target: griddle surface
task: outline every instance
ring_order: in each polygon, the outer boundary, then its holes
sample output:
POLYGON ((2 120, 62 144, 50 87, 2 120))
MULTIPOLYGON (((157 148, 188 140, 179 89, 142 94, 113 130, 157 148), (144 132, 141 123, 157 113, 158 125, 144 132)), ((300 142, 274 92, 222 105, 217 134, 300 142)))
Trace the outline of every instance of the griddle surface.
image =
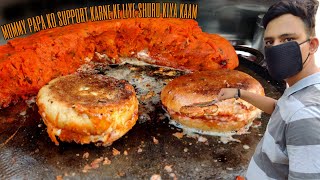
MULTIPOLYGON (((14 137, 4 146, 0 148, 0 179, 14 179, 18 178, 31 179, 56 179, 58 175, 65 179, 149 179, 154 174, 159 174, 164 179, 198 179, 232 179, 237 175, 244 175, 249 162, 256 146, 264 132, 269 116, 262 113, 262 118, 257 120, 262 122, 262 126, 255 128, 251 127, 248 134, 233 137, 242 141, 238 142, 221 143, 219 137, 200 135, 209 141, 201 142, 196 138, 184 136, 181 140, 172 134, 182 131, 169 124, 160 103, 154 104, 154 111, 148 111, 145 120, 142 115, 136 125, 123 137, 108 147, 97 147, 92 144, 86 145, 80 145, 72 143, 61 143, 57 146, 48 138, 46 128, 37 112, 37 107, 33 102, 28 106, 24 101, 14 106, 0 111, 0 145, 19 128, 14 137), (111 165, 97 164, 100 166, 83 173, 84 167, 100 157, 111 159, 111 165), (121 154, 116 156, 112 154, 113 148, 117 149, 121 154), (172 172, 165 170, 165 166, 171 166, 172 172), (89 153, 89 158, 83 158, 84 153, 89 153), (158 144, 154 144, 154 139, 159 140, 158 144), (249 149, 243 147, 248 144, 249 149), (23 111, 27 112, 21 115, 23 111)), ((259 81, 265 89, 266 95, 275 98, 280 98, 280 93, 277 88, 245 66, 241 65, 238 70, 248 73, 259 81)), ((139 69, 154 77, 157 68, 145 66, 145 69, 139 69)), ((172 79, 172 76, 162 76, 157 74, 158 80, 172 79)), ((147 108, 151 105, 144 102, 142 108, 147 108)), ((141 68, 133 65, 125 65, 133 68, 141 68)), ((176 73, 180 75, 184 73, 176 73)))

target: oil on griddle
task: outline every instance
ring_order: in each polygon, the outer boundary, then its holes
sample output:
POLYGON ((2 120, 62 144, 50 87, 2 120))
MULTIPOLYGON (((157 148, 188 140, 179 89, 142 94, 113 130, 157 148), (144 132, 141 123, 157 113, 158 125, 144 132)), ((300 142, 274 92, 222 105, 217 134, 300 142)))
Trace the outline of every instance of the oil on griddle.
MULTIPOLYGON (((189 136, 181 134, 182 130, 170 125, 159 100, 161 89, 172 79, 188 72, 167 68, 147 65, 141 66, 129 64, 108 66, 102 65, 95 66, 94 72, 126 80, 135 87, 139 101, 139 119, 136 125, 124 136, 108 147, 97 147, 92 144, 88 145, 80 145, 72 143, 61 143, 60 146, 55 146, 48 137, 45 126, 41 120, 34 102, 34 98, 5 109, 0 110, 0 179, 13 179, 17 178, 34 179, 54 179, 58 178, 69 179, 149 179, 154 175, 160 175, 162 179, 231 179, 237 175, 244 175, 246 168, 255 148, 263 133, 269 116, 263 113, 261 119, 256 120, 254 124, 249 130, 249 134, 234 137, 242 142, 230 142, 226 144, 222 143, 219 137, 214 137, 202 135, 189 136), (261 126, 253 127, 261 122, 261 126)), ((264 88, 267 96, 279 98, 280 92, 265 79, 246 67, 240 66, 238 70, 244 71, 258 80, 264 88)))

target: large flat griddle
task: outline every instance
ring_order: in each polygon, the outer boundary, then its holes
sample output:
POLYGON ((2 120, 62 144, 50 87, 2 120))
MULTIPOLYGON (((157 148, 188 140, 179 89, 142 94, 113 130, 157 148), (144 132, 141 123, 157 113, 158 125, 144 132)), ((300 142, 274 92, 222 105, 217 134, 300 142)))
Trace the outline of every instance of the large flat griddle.
MULTIPOLYGON (((262 122, 262 126, 249 129, 250 134, 235 136, 241 143, 232 141, 226 144, 222 143, 219 137, 215 137, 203 135, 192 137, 186 135, 180 139, 172 134, 183 131, 171 125, 159 101, 159 92, 164 85, 174 78, 187 72, 160 67, 148 66, 139 66, 127 64, 119 66, 103 67, 97 69, 98 73, 110 75, 114 73, 128 72, 122 76, 135 86, 140 102, 138 123, 126 135, 108 147, 97 147, 92 144, 88 145, 80 145, 72 143, 60 143, 60 146, 55 146, 48 137, 45 126, 37 112, 37 107, 33 101, 22 102, 14 106, 0 110, 0 144, 10 137, 13 138, 0 148, 0 179, 54 179, 62 177, 64 179, 149 179, 155 174, 159 174, 164 179, 221 179, 232 179, 237 175, 244 175, 249 162, 256 146, 264 132, 269 116, 265 114, 255 122, 262 122), (83 172, 86 165, 90 165, 96 159, 101 157, 111 159, 111 165, 105 165, 101 162, 94 164, 94 168, 83 172), (156 80, 157 84, 156 88, 143 81, 147 76, 156 80), (155 92, 152 92, 140 88, 145 85, 155 92), (120 151, 120 155, 113 155, 113 148, 120 151), (136 78, 132 76, 129 71, 136 72, 136 78), (82 155, 90 153, 88 159, 82 155)), ((266 95, 275 98, 279 98, 281 93, 279 86, 273 84, 260 72, 264 73, 251 64, 240 58, 242 64, 236 69, 249 74, 258 80, 265 89, 266 95)))

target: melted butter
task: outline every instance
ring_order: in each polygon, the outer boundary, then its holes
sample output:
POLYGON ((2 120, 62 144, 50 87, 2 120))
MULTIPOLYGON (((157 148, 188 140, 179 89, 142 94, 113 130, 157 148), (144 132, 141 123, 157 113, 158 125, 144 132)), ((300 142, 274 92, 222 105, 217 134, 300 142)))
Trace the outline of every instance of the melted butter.
MULTIPOLYGON (((117 67, 111 68, 106 68, 102 71, 106 76, 111 77, 118 79, 123 79, 127 81, 134 86, 139 103, 139 123, 151 120, 150 114, 155 111, 158 104, 161 104, 160 99, 160 94, 165 85, 177 76, 187 73, 187 71, 183 71, 167 67, 152 65, 134 58, 121 58, 121 62, 117 67), (171 75, 174 74, 175 76, 171 75)), ((84 66, 80 71, 98 73, 93 70, 95 68, 95 64, 84 66)))
POLYGON ((248 132, 249 129, 252 124, 253 123, 250 123, 238 131, 222 132, 218 132, 199 130, 201 129, 192 128, 185 126, 177 121, 171 118, 165 108, 163 108, 165 112, 166 111, 165 115, 169 120, 169 124, 170 124, 180 129, 182 129, 184 134, 191 137, 196 136, 197 136, 197 134, 203 135, 216 136, 220 137, 220 141, 225 144, 229 143, 230 142, 237 142, 241 143, 241 141, 232 137, 233 135, 237 135, 248 134, 251 132, 248 132))
MULTIPOLYGON (((251 123, 247 125, 242 129, 236 132, 235 131, 225 132, 221 132, 205 131, 194 128, 191 128, 183 125, 174 120, 169 118, 170 119, 169 124, 173 125, 174 126, 183 130, 183 133, 187 135, 192 137, 193 136, 196 134, 213 136, 217 136, 220 137, 220 141, 225 144, 229 143, 230 142, 237 142, 241 143, 241 141, 232 137, 234 135, 249 134, 247 133, 251 133, 247 131, 250 127, 252 123, 251 123)), ((169 116, 168 114, 167 116, 169 116)))
POLYGON ((139 58, 139 59, 148 63, 155 63, 155 60, 150 57, 149 54, 148 50, 141 50, 143 51, 139 51, 137 54, 137 58, 139 58))
POLYGON ((129 64, 139 66, 147 66, 163 68, 166 70, 180 71, 184 71, 185 73, 189 73, 193 72, 191 70, 175 68, 164 66, 153 64, 147 61, 142 61, 136 58, 120 58, 121 63, 119 65, 129 64))

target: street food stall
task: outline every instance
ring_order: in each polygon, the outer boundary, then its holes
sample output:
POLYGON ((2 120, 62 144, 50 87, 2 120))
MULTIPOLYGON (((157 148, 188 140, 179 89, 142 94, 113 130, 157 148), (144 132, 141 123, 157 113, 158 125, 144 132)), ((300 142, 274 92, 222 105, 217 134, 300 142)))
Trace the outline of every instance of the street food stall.
MULTIPOLYGON (((38 17, 41 25, 41 15, 45 16, 52 14, 58 18, 58 12, 65 13, 69 10, 74 9, 73 13, 93 7, 111 7, 115 4, 119 4, 119 11, 124 11, 121 7, 130 3, 136 3, 129 8, 137 10, 147 4, 143 1, 96 1, 90 0, 83 2, 73 1, 66 3, 49 1, 25 0, 3 2, 0 6, 1 27, 8 27, 7 25, 14 22, 26 22, 28 34, 18 34, 13 38, 1 36, 1 55, 0 64, 10 60, 12 53, 28 59, 23 53, 27 52, 28 47, 41 49, 41 53, 35 53, 33 57, 40 67, 46 68, 50 64, 44 64, 46 53, 56 51, 47 48, 48 43, 53 42, 45 38, 49 37, 60 38, 59 34, 73 34, 72 39, 61 41, 63 45, 58 46, 60 52, 71 47, 80 47, 90 48, 89 40, 95 47, 92 52, 93 65, 85 57, 82 64, 76 64, 73 60, 63 62, 71 62, 75 63, 62 70, 70 74, 75 72, 84 71, 118 79, 123 79, 134 87, 139 104, 136 123, 127 133, 107 146, 98 146, 94 143, 80 143, 59 141, 58 147, 48 132, 48 125, 45 116, 38 112, 43 112, 37 103, 37 93, 40 87, 48 83, 50 79, 45 80, 51 70, 43 70, 49 73, 40 74, 39 85, 22 86, 23 83, 35 84, 31 77, 13 85, 15 78, 7 73, 8 79, 5 89, 0 90, 0 127, 0 179, 155 179, 223 179, 232 179, 239 175, 244 175, 248 164, 259 141, 263 136, 269 116, 264 113, 253 121, 245 132, 236 133, 231 136, 212 136, 205 134, 188 132, 174 123, 160 99, 162 89, 174 79, 202 68, 213 71, 218 67, 224 67, 228 65, 227 59, 218 59, 216 64, 196 64, 202 60, 197 60, 187 52, 179 57, 189 57, 195 59, 186 63, 178 60, 176 55, 163 53, 169 51, 178 53, 173 45, 164 49, 159 44, 167 42, 166 34, 153 33, 163 40, 147 36, 150 41, 139 41, 139 44, 155 42, 156 50, 149 47, 150 53, 158 52, 150 55, 155 61, 146 56, 147 51, 139 51, 135 57, 125 57, 125 61, 105 57, 102 53, 110 53, 108 45, 106 49, 100 45, 111 39, 112 30, 106 31, 105 35, 100 37, 99 29, 107 28, 123 21, 138 23, 150 34, 153 30, 157 31, 157 25, 170 26, 173 30, 167 34, 179 32, 173 29, 178 29, 180 21, 173 20, 171 25, 164 17, 161 21, 147 17, 133 21, 127 13, 127 18, 114 20, 104 19, 97 15, 95 20, 103 22, 88 32, 91 26, 89 22, 81 22, 81 18, 76 26, 66 24, 59 28, 43 29, 35 30, 34 25, 28 26, 28 18, 35 17, 35 23, 38 17), (73 41, 80 36, 87 36, 86 41, 73 41), (143 26, 146 20, 151 22, 152 27, 143 26), (23 88, 20 90, 12 90, 12 87, 23 88), (83 27, 81 31, 77 29, 71 27, 83 27), (20 92, 12 95, 6 92, 20 92), (39 36, 46 33, 51 34, 46 36, 39 36), (22 47, 18 52, 17 47, 22 47), (144 63, 139 63, 142 58, 144 63)), ((257 1, 245 0, 240 2, 231 0, 223 1, 219 0, 207 1, 175 1, 170 3, 178 5, 184 4, 192 4, 195 11, 188 20, 188 11, 186 17, 177 19, 187 19, 185 26, 194 28, 191 32, 197 35, 194 41, 200 42, 213 34, 217 34, 228 41, 236 54, 238 65, 232 69, 246 73, 258 81, 264 89, 264 95, 278 99, 285 88, 284 83, 273 80, 268 74, 264 64, 264 57, 261 47, 262 30, 260 23, 263 14, 274 1, 257 1), (195 21, 197 26, 193 27, 195 21)), ((115 38, 126 38, 131 26, 126 29, 117 29, 115 38)), ((113 47, 119 48, 114 56, 126 54, 122 44, 118 44, 113 47)), ((80 51, 68 51, 68 57, 80 58, 80 51)), ((128 38, 124 47, 132 46, 134 40, 128 38)), ((24 76, 30 72, 21 72, 13 61, 14 69, 24 76)), ((157 2, 161 6, 167 1, 153 1, 155 8, 157 2)), ((52 62, 63 58, 59 55, 56 55, 52 62)), ((203 52, 198 51, 193 54, 201 56, 203 52)), ((50 80, 60 75, 53 74, 50 80)), ((204 50, 208 47, 196 47, 204 50)), ((30 60, 30 67, 34 66, 30 60)), ((178 36, 169 36, 174 39, 178 36)))

